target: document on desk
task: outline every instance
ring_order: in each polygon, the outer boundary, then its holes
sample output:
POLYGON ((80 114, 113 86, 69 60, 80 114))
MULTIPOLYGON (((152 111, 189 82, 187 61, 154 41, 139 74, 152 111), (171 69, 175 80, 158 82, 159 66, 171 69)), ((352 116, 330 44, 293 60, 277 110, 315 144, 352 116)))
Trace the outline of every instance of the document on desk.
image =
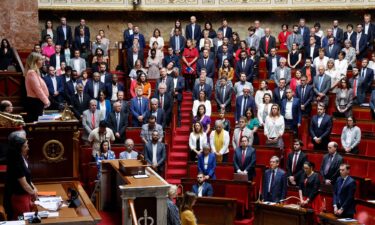
POLYGON ((56 196, 58 197, 39 197, 39 200, 34 203, 48 210, 55 211, 57 211, 62 205, 62 200, 61 196, 56 196))
POLYGON ((26 224, 25 220, 19 220, 17 221, 4 221, 0 222, 1 225, 24 225, 26 224))
POLYGON ((267 201, 263 202, 263 204, 270 205, 276 205, 276 203, 274 202, 270 202, 267 201))
POLYGON ((342 219, 338 219, 338 221, 343 222, 357 222, 357 220, 356 219, 348 218, 340 218, 342 219))
POLYGON ((147 175, 134 175, 133 177, 137 179, 146 178, 150 177, 147 175))

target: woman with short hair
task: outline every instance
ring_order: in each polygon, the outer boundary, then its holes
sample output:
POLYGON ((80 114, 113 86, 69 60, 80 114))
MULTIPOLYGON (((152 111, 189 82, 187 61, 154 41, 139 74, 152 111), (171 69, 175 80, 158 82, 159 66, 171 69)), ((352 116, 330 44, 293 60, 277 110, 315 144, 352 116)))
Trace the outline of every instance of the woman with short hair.
POLYGON ((354 117, 350 116, 348 117, 347 118, 347 123, 345 127, 343 128, 341 136, 341 142, 342 146, 346 153, 351 153, 356 154, 360 153, 358 147, 361 141, 361 129, 357 126, 356 125, 356 121, 354 117))

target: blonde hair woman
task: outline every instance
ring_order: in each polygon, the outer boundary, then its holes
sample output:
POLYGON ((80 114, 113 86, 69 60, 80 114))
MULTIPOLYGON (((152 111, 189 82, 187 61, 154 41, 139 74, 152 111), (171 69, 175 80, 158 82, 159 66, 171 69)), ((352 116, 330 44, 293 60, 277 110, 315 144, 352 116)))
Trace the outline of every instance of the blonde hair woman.
POLYGON ((26 122, 32 122, 37 120, 39 116, 43 114, 43 109, 49 107, 50 105, 48 89, 44 81, 41 77, 39 69, 43 66, 43 58, 41 54, 34 52, 32 52, 28 57, 26 61, 25 72, 26 70, 25 79, 25 83, 27 95, 27 105, 26 103, 27 117, 26 122))

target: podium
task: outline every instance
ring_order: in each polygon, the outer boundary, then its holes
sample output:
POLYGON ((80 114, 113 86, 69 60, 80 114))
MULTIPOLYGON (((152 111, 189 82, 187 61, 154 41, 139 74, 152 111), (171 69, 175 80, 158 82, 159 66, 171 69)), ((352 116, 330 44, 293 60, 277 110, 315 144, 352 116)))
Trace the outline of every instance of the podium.
POLYGON ((273 205, 269 205, 264 203, 258 202, 260 203, 255 203, 255 225, 278 225, 282 224, 283 225, 313 225, 313 216, 314 212, 311 210, 303 208, 292 208, 287 205, 277 204, 273 205))
POLYGON ((122 225, 131 225, 133 220, 137 220, 139 224, 144 224, 163 225, 167 224, 167 202, 168 192, 170 185, 153 170, 149 167, 148 167, 144 161, 131 159, 127 160, 103 160, 101 165, 100 184, 100 201, 99 205, 101 210, 107 210, 113 208, 117 202, 117 206, 121 206, 122 216, 122 225), (144 178, 136 178, 138 175, 148 175, 144 178))

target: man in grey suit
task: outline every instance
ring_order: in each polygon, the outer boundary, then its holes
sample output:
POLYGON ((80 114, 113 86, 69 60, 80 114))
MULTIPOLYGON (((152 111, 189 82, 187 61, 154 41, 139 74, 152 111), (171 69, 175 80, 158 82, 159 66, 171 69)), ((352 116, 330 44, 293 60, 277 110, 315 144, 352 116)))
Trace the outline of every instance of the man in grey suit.
POLYGON ((91 132, 93 130, 99 126, 100 121, 104 120, 105 115, 101 111, 97 109, 97 101, 94 99, 93 98, 90 102, 89 109, 88 109, 83 112, 82 123, 84 130, 82 138, 83 140, 88 141, 88 136, 91 132))
POLYGON ((323 182, 327 185, 334 185, 337 179, 340 175, 339 170, 340 165, 343 163, 343 159, 341 155, 337 152, 338 144, 335 142, 330 142, 328 145, 328 153, 324 155, 320 170, 320 173, 323 179, 323 182))
POLYGON ((240 127, 235 128, 232 139, 232 143, 233 149, 237 149, 235 148, 240 147, 241 142, 241 138, 244 136, 248 137, 249 141, 249 146, 252 146, 253 142, 253 132, 246 126, 247 124, 247 120, 245 116, 241 116, 238 122, 239 126, 240 127))
POLYGON ((138 152, 134 150, 134 141, 131 139, 126 139, 125 142, 125 151, 121 152, 119 156, 119 159, 137 159, 138 155, 138 152))
POLYGON ((74 58, 70 59, 70 64, 69 64, 72 68, 72 69, 77 71, 80 76, 85 69, 86 71, 86 63, 84 59, 80 57, 80 52, 79 50, 75 50, 74 53, 74 58))
POLYGON ((246 85, 247 86, 250 88, 250 95, 253 96, 254 96, 254 89, 252 84, 246 80, 246 74, 243 72, 241 72, 240 75, 240 80, 237 82, 235 84, 233 88, 236 95, 236 98, 242 95, 243 95, 243 89, 246 85))
POLYGON ((102 39, 101 35, 97 35, 96 38, 96 42, 93 42, 92 45, 92 54, 95 55, 97 47, 98 48, 99 48, 103 50, 104 57, 105 56, 109 55, 108 54, 108 45, 102 43, 102 39))
POLYGON ((213 79, 209 77, 207 77, 207 73, 206 70, 201 70, 201 73, 198 78, 195 79, 194 87, 195 86, 200 84, 200 79, 205 79, 205 84, 209 85, 213 91, 214 87, 213 79))
POLYGON ((291 78, 291 70, 290 68, 286 66, 286 58, 282 57, 281 57, 279 61, 279 65, 280 64, 275 70, 274 77, 271 77, 275 82, 278 87, 279 83, 279 81, 282 77, 283 78, 286 80, 286 85, 289 85, 291 78))
POLYGON ((152 133, 152 140, 151 140, 145 145, 144 152, 145 159, 149 165, 160 174, 158 175, 162 175, 164 171, 164 168, 166 156, 166 152, 165 145, 159 141, 159 134, 155 129, 152 133))
POLYGON ((216 36, 213 40, 214 50, 215 50, 215 54, 216 56, 218 52, 218 48, 223 45, 223 41, 224 35, 223 37, 223 32, 219 30, 217 33, 217 38, 216 36))
POLYGON ((141 134, 140 135, 144 144, 146 144, 150 141, 152 140, 152 134, 155 130, 158 134, 159 140, 161 142, 163 139, 163 130, 162 126, 156 123, 156 117, 153 115, 151 115, 148 119, 148 123, 143 125, 142 126, 141 134))
POLYGON ((248 29, 249 35, 246 39, 247 45, 248 43, 248 48, 255 47, 256 51, 258 51, 259 47, 260 40, 260 36, 259 38, 255 33, 256 29, 254 26, 250 26, 248 29))
POLYGON ((318 70, 319 74, 318 75, 314 77, 313 85, 313 89, 316 97, 316 100, 319 102, 323 102, 328 107, 329 99, 328 93, 331 87, 331 80, 330 76, 325 74, 325 69, 323 65, 318 66, 318 70))
POLYGON ((288 36, 287 41, 287 47, 289 51, 289 53, 292 49, 292 45, 293 43, 297 43, 300 49, 303 47, 303 37, 298 32, 298 25, 293 25, 293 32, 292 34, 288 36))
POLYGON ((220 86, 217 87, 215 91, 215 99, 217 104, 218 110, 218 112, 221 112, 222 109, 225 109, 226 112, 230 112, 231 110, 231 104, 232 92, 233 92, 232 88, 227 81, 227 77, 223 76, 222 76, 220 80, 220 86))

